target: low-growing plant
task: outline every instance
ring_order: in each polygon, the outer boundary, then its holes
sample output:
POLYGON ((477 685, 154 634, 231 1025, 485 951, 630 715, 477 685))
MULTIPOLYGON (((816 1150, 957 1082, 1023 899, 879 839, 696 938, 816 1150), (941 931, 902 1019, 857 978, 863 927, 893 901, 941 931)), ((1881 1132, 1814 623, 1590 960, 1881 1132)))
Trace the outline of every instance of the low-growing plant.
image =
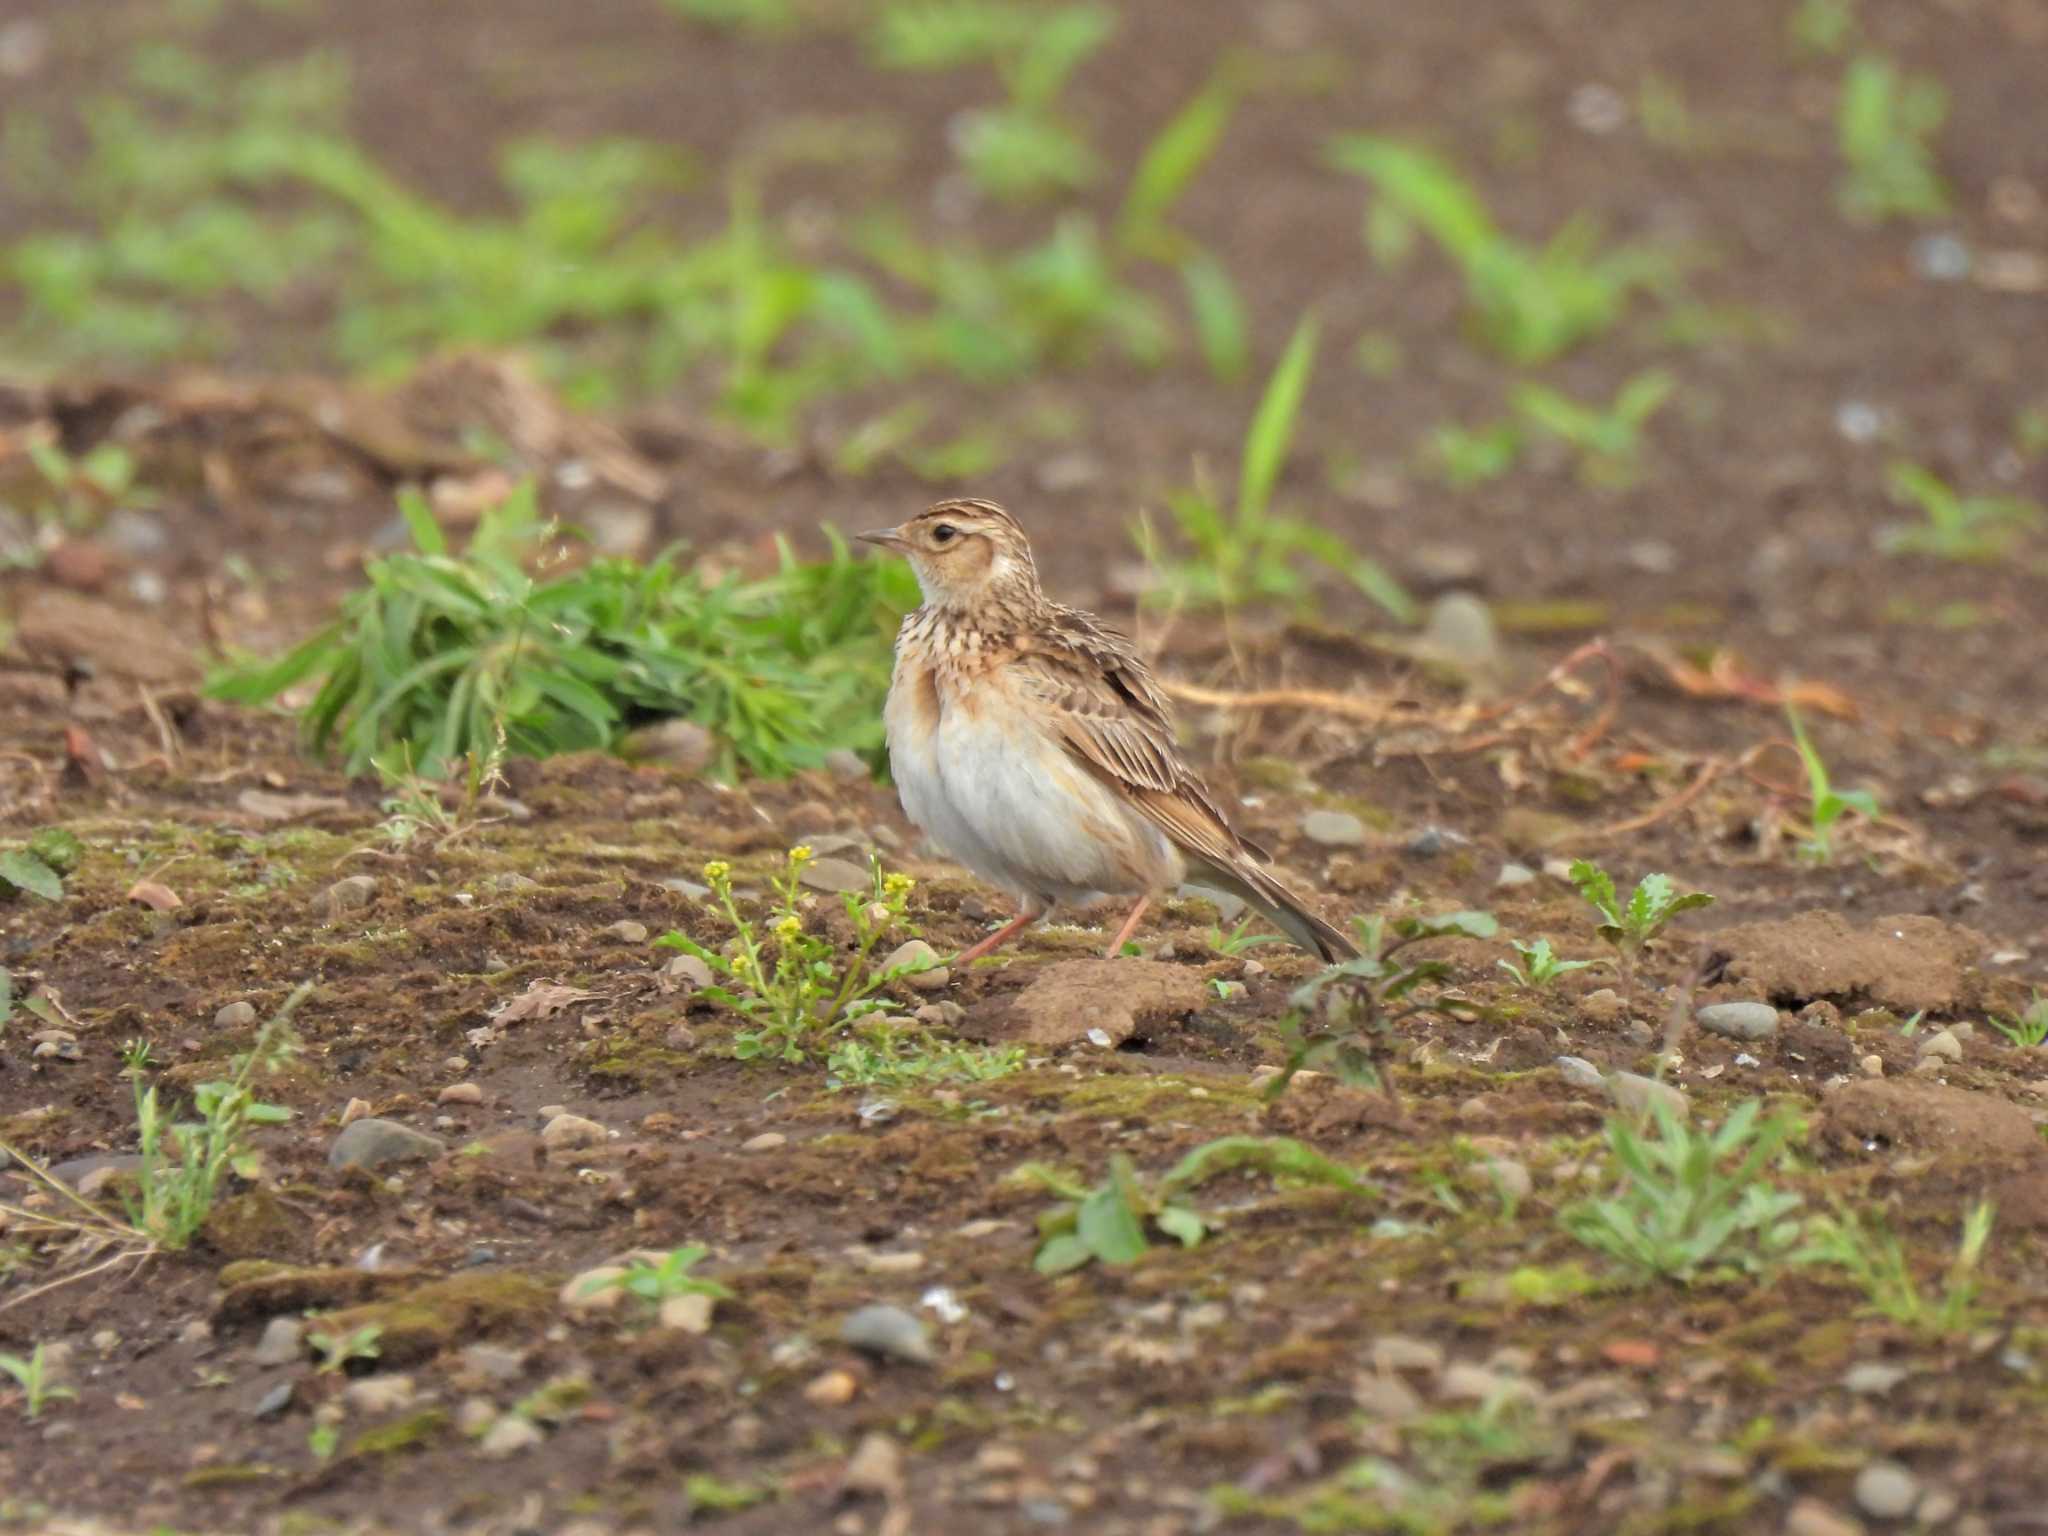
POLYGON ((380 807, 387 814, 378 831, 397 851, 423 844, 435 848, 446 848, 496 819, 487 810, 490 794, 506 787, 502 771, 506 742, 502 732, 488 749, 471 748, 462 755, 448 778, 436 782, 407 765, 393 769, 378 765, 388 793, 380 807))
POLYGON ((1511 940, 1511 946, 1521 958, 1522 964, 1503 959, 1496 962, 1498 968, 1508 973, 1524 988, 1545 989, 1565 974, 1594 967, 1601 962, 1582 960, 1563 960, 1555 954, 1548 938, 1539 938, 1532 943, 1511 940))
POLYGON ((316 1324, 306 1330, 306 1339, 317 1355, 316 1374, 342 1374, 353 1363, 375 1361, 381 1353, 382 1324, 369 1323, 343 1333, 316 1324))
POLYGON ((1243 917, 1227 932, 1219 925, 1209 929, 1206 941, 1212 952, 1227 957, 1235 957, 1261 945, 1287 943, 1281 935, 1249 932, 1255 917, 1248 915, 1243 917))
POLYGON ((154 505, 155 497, 137 484, 134 455, 118 444, 105 441, 77 457, 53 443, 30 442, 28 456, 45 485, 47 496, 33 508, 37 521, 69 533, 88 532, 98 527, 110 512, 123 507, 139 509, 154 505))
POLYGON ((1661 1098, 1650 1103, 1658 1134, 1651 1138, 1625 1116, 1609 1116, 1606 1129, 1614 1187, 1611 1193, 1576 1202, 1560 1212, 1560 1222, 1574 1238, 1625 1265, 1639 1277, 1689 1281, 1714 1269, 1731 1268, 1755 1274, 1790 1258, 1799 1238, 1798 1194, 1777 1187, 1773 1177, 1781 1152, 1804 1135, 1803 1123, 1787 1111, 1764 1116, 1759 1100, 1739 1104, 1712 1133, 1692 1128, 1661 1098))
POLYGON ((399 498, 417 549, 371 560, 365 587, 345 598, 338 618, 277 661, 236 663, 215 673, 207 685, 214 697, 256 705, 306 685, 317 686, 300 719, 314 749, 338 747, 352 773, 376 765, 438 777, 470 754, 538 754, 612 746, 638 721, 674 716, 695 720, 714 735, 714 771, 778 775, 818 763, 835 747, 880 754, 879 701, 886 689, 894 627, 916 600, 913 580, 894 562, 857 560, 835 534, 827 561, 803 565, 783 545, 780 571, 757 581, 710 577, 670 556, 648 564, 608 558, 536 579, 521 562, 546 540, 529 483, 484 515, 466 551, 457 557, 421 497, 399 498))
POLYGON ((1270 1098, 1282 1094, 1299 1070, 1322 1070, 1349 1084, 1379 1086, 1392 1095, 1392 1086, 1378 1064, 1377 1055, 1394 1028, 1408 1018, 1432 1012, 1456 1019, 1478 1016, 1478 1006, 1441 993, 1423 1001, 1409 1001, 1417 987, 1446 979, 1449 965, 1438 958, 1420 958, 1404 953, 1412 944, 1445 937, 1491 938, 1497 931, 1496 920, 1486 912, 1462 911, 1435 916, 1361 917, 1352 920, 1361 953, 1357 958, 1329 966, 1294 991, 1279 1030, 1288 1053, 1282 1070, 1265 1090, 1270 1098))
POLYGON ((1855 0, 1800 0, 1787 19, 1788 35, 1798 48, 1811 54, 1824 56, 1839 54, 1848 45, 1856 26, 1855 0))
POLYGON ((798 19, 797 0, 661 0, 664 5, 686 19, 724 29, 764 36, 782 35, 794 30, 798 19))
POLYGON ((161 1102, 157 1085, 145 1082, 150 1053, 146 1042, 131 1042, 124 1054, 132 1082, 141 1161, 133 1194, 123 1192, 128 1219, 135 1231, 157 1248, 180 1249, 188 1245, 210 1217, 221 1180, 229 1173, 252 1177, 258 1164, 248 1138, 255 1127, 288 1122, 292 1111, 257 1098, 257 1078, 281 1069, 298 1050, 290 1019, 313 987, 313 982, 301 983, 262 1027, 248 1051, 234 1056, 229 1079, 199 1083, 193 1090, 194 1121, 173 1121, 161 1102))
POLYGON ((1849 219, 1875 222, 1895 217, 1938 218, 1949 212, 1949 194, 1936 166, 1933 142, 1948 113, 1947 91, 1937 79, 1908 75, 1886 56, 1872 53, 1853 59, 1844 74, 1836 115, 1837 143, 1845 168, 1837 190, 1837 204, 1849 219))
POLYGON ((47 1362, 45 1343, 38 1341, 27 1358, 0 1351, 0 1371, 13 1379, 23 1394, 23 1417, 30 1422, 36 1421, 48 1404, 61 1399, 74 1399, 77 1395, 75 1390, 53 1380, 47 1362))
POLYGON ((1061 1274, 1094 1262, 1118 1266, 1136 1261, 1151 1247, 1150 1228, 1191 1247, 1200 1243, 1214 1225, 1183 1198, 1208 1179, 1238 1169, 1251 1169, 1281 1180, 1327 1185, 1353 1194, 1377 1196, 1376 1185, 1293 1138, 1235 1136, 1216 1139, 1193 1149, 1148 1188, 1125 1153, 1112 1154, 1105 1180, 1092 1187, 1041 1163, 1026 1163, 1011 1175, 1012 1180, 1045 1189, 1058 1197, 1058 1203, 1038 1217, 1040 1240, 1033 1266, 1042 1274, 1061 1274))
POLYGON ((0 849, 0 898, 15 892, 23 892, 51 902, 63 899, 63 879, 75 870, 83 855, 83 846, 77 837, 67 829, 52 826, 32 834, 23 845, 0 849))
POLYGON ((736 1034, 732 1053, 739 1059, 770 1058, 798 1064, 819 1043, 884 1006, 876 994, 887 985, 927 966, 911 966, 883 971, 870 967, 872 952, 884 939, 909 935, 905 912, 914 881, 907 875, 883 872, 878 861, 872 865, 873 889, 843 894, 842 902, 854 936, 854 950, 843 957, 834 941, 807 928, 800 906, 801 874, 814 855, 807 845, 789 849, 782 869, 769 877, 770 897, 758 919, 743 913, 734 892, 729 863, 718 859, 705 864, 703 873, 717 903, 734 927, 734 939, 721 949, 711 949, 679 931, 666 934, 656 943, 697 956, 722 979, 703 993, 741 1016, 746 1025, 736 1034))
POLYGON ((1639 246, 1602 249, 1596 227, 1582 216, 1566 223, 1546 246, 1532 247, 1501 232, 1476 189, 1447 161, 1415 145, 1377 135, 1344 135, 1331 142, 1326 156, 1336 167, 1366 177, 1377 194, 1368 213, 1367 238, 1384 265, 1401 260, 1419 226, 1460 269, 1474 326, 1480 338, 1513 363, 1545 363, 1618 324, 1635 293, 1670 285, 1674 272, 1669 258, 1639 246))
POLYGON ((1532 381, 1516 387, 1512 403, 1532 429, 1562 441, 1577 454, 1579 478, 1591 485, 1623 489, 1638 480, 1644 426, 1676 390, 1676 380, 1667 370, 1655 368, 1639 373, 1624 383, 1609 406, 1601 410, 1532 381))
POLYGON ((1866 1217, 1839 1202, 1831 1214, 1815 1217, 1807 1224, 1806 1243, 1797 1256, 1802 1263, 1839 1267, 1864 1293, 1871 1311, 1925 1334, 1938 1336, 1970 1333, 1987 1318, 1978 1301, 1982 1286, 1978 1270, 1993 1227, 1995 1212, 1990 1201, 1980 1201, 1966 1213, 1956 1252, 1938 1294, 1922 1290, 1903 1244, 1878 1216, 1866 1217))
POLYGON ((1807 783, 1811 835, 1798 846, 1801 857, 1820 864, 1831 863, 1834 851, 1833 830, 1843 816, 1852 811, 1868 820, 1876 819, 1880 811, 1875 797, 1869 790, 1841 791, 1834 788, 1824 760, 1812 742, 1795 707, 1787 703, 1787 713, 1796 748, 1807 783))
POLYGON ((2009 1018, 1993 1015, 1989 1020, 2013 1045, 2024 1048, 2037 1047, 2048 1041, 2048 1001, 2037 987, 2030 1003, 2016 1018, 2009 1018))
POLYGON ((981 1045, 936 1039, 919 1030, 904 1028, 879 1019, 861 1026, 854 1036, 835 1043, 827 1057, 828 1089, 871 1088, 898 1091, 959 1083, 968 1084, 991 1081, 1021 1070, 1027 1058, 1024 1047, 981 1045))
POLYGON ((1511 472, 1520 458, 1525 442, 1524 428, 1512 421, 1502 421, 1473 429, 1451 423, 1434 429, 1428 439, 1425 456, 1449 486, 1459 490, 1492 481, 1511 472))
POLYGON ((1922 522, 1887 526, 1878 532, 1878 547, 1887 554, 1917 554, 1958 562, 1989 562, 2003 557, 2023 532, 2042 523, 2043 508, 2026 498, 2005 496, 1963 496, 1922 466, 1904 460, 1892 463, 1888 478, 1893 496, 1916 507, 1922 513, 1922 522))
POLYGON ((1601 919, 1597 932, 1615 951, 1617 968, 1628 988, 1632 990, 1636 965, 1643 951, 1658 938, 1671 920, 1684 912, 1709 906, 1716 898, 1703 892, 1678 893, 1667 874, 1653 873, 1641 878, 1625 904, 1619 900, 1612 877, 1600 866, 1583 858, 1572 863, 1568 877, 1601 919))
POLYGON ((617 1274, 597 1276, 583 1287, 584 1295, 596 1294, 609 1289, 621 1289, 656 1306, 667 1300, 684 1295, 704 1295, 716 1300, 730 1300, 734 1293, 722 1283, 691 1273, 692 1269, 708 1255, 709 1249, 703 1244, 690 1244, 665 1252, 656 1263, 641 1259, 625 1266, 617 1274))
POLYGON ((1133 530, 1143 553, 1159 574, 1158 600, 1174 605, 1232 610, 1254 601, 1306 602, 1311 589, 1299 563, 1305 559, 1343 575, 1398 620, 1414 619, 1415 602, 1378 562, 1356 553, 1340 536, 1297 517, 1273 511, 1273 492, 1290 447, 1315 359, 1318 330, 1313 316, 1301 319, 1267 383, 1243 442, 1237 498, 1229 511, 1203 482, 1167 497, 1175 533, 1191 554, 1180 558, 1161 549, 1148 522, 1133 530))

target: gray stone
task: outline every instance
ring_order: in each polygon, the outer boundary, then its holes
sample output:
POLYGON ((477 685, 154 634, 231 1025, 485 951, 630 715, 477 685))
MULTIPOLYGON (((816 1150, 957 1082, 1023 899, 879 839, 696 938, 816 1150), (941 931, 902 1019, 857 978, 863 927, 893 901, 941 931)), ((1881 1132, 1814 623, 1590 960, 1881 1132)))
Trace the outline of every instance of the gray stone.
POLYGON ((76 1190, 83 1192, 89 1180, 93 1181, 93 1193, 97 1193, 109 1178, 140 1172, 144 1161, 139 1154, 89 1153, 57 1164, 48 1169, 52 1177, 76 1190))
POLYGON ((665 889, 692 900, 700 900, 711 894, 710 887, 684 878, 675 877, 661 880, 659 884, 665 889))
POLYGON ((632 731, 620 743, 621 754, 637 760, 670 764, 685 773, 696 773, 708 764, 716 751, 716 742, 710 732, 694 722, 680 719, 671 719, 632 731))
POLYGON ((299 1318, 273 1317, 266 1326, 251 1356, 252 1361, 261 1366, 279 1366, 292 1364, 300 1360, 304 1353, 304 1324, 299 1318))
POLYGON ((1598 1090, 1605 1086, 1605 1076, 1598 1067, 1580 1057, 1569 1055, 1560 1055, 1553 1063, 1568 1083, 1575 1087, 1598 1090))
POLYGON ((1607 1091, 1617 1107, 1628 1113, 1648 1113, 1656 1103, 1661 1103, 1680 1119, 1688 1118, 1690 1111, 1690 1100, 1684 1092, 1672 1086, 1638 1074, 1627 1072, 1616 1072, 1606 1080, 1607 1091))
POLYGON ((940 958, 932 946, 922 939, 912 939, 901 945, 882 962, 883 973, 916 966, 915 971, 900 978, 905 985, 918 992, 931 992, 944 988, 950 981, 950 969, 939 963, 940 958))
POLYGON ((487 1459, 508 1460, 541 1444, 545 1438, 544 1432, 531 1420, 520 1415, 508 1413, 500 1416, 478 1442, 477 1453, 487 1459))
POLYGON ((1767 1003, 1737 1001, 1712 1004, 1698 1008, 1696 1015, 1699 1025, 1709 1032, 1726 1037, 1748 1041, 1759 1041, 1775 1037, 1779 1029, 1779 1017, 1776 1009, 1767 1003))
POLYGON ((1880 1396, 1889 1392, 1912 1373, 1908 1368, 1876 1362, 1863 1362, 1851 1367, 1842 1377, 1842 1387, 1855 1395, 1880 1396))
POLYGON ((698 956, 687 954, 680 954, 668 961, 664 968, 663 974, 672 981, 685 985, 694 990, 701 990, 712 985, 714 980, 713 974, 708 964, 698 956))
POLYGON ((859 1308, 844 1319, 838 1334, 842 1343, 880 1357, 927 1365, 937 1360, 927 1326, 921 1319, 899 1307, 887 1304, 871 1304, 859 1308))
POLYGON ((1490 674, 1499 668, 1501 658, 1497 632, 1489 610, 1482 600, 1468 593, 1450 592, 1435 601, 1414 650, 1428 660, 1448 665, 1469 675, 1490 674))
POLYGON ((848 860, 824 856, 807 862, 799 873, 799 881, 807 888, 832 894, 857 893, 871 889, 872 881, 867 869, 848 860))
POLYGON ((507 871, 495 875, 485 882, 486 886, 493 890, 505 893, 517 893, 539 889, 540 882, 522 873, 507 871))
POLYGON ((1853 1493, 1858 1507, 1874 1518, 1890 1520, 1902 1518, 1911 1512, 1919 1500, 1921 1492, 1920 1480, 1903 1466, 1889 1460, 1876 1460, 1866 1464, 1857 1475, 1853 1493))
POLYGON ((294 1379, 288 1378, 265 1389, 249 1407, 250 1416, 259 1419, 270 1419, 280 1416, 291 1403, 295 1392, 296 1383, 294 1379))
POLYGON ((226 1005, 217 1011, 214 1020, 216 1027, 226 1029, 245 1027, 254 1023, 256 1018, 256 1011, 253 1005, 247 1001, 237 1001, 226 1005))
POLYGON ((1503 864, 1496 878, 1495 885, 1501 888, 1515 888, 1533 883, 1537 877, 1535 872, 1524 865, 1516 862, 1508 862, 1503 864))
POLYGON ((1504 1198, 1518 1202, 1529 1197, 1533 1191, 1533 1180, 1526 1166, 1517 1160, 1497 1156, 1482 1162, 1477 1166, 1504 1198))
POLYGON ((631 945, 643 944, 648 939, 648 929, 643 923, 629 919, 622 919, 608 926, 604 931, 609 936, 619 942, 631 945))
POLYGON ((1308 813, 1302 818, 1301 827, 1302 834, 1319 845, 1334 847, 1348 847, 1363 844, 1367 838, 1367 828, 1359 817, 1351 813, 1331 810, 1316 810, 1308 813))
POLYGON ((312 904, 315 915, 330 919, 367 907, 375 895, 378 883, 375 876, 359 874, 346 877, 334 883, 316 897, 312 904))
POLYGON ((446 1143, 440 1139, 396 1122, 375 1117, 357 1119, 342 1130, 331 1146, 328 1161, 335 1168, 360 1167, 371 1169, 395 1163, 433 1160, 446 1151, 446 1143))
POLYGON ((1382 1335, 1373 1339, 1369 1347, 1369 1354, 1375 1369, 1384 1374, 1413 1370, 1435 1377, 1442 1371, 1445 1361, 1444 1349, 1435 1343, 1402 1335, 1382 1335))
POLYGON ((1919 1048, 1919 1053, 1922 1058, 1936 1057, 1952 1061, 1960 1061, 1963 1057, 1962 1045, 1950 1029, 1942 1029, 1926 1039, 1919 1048))

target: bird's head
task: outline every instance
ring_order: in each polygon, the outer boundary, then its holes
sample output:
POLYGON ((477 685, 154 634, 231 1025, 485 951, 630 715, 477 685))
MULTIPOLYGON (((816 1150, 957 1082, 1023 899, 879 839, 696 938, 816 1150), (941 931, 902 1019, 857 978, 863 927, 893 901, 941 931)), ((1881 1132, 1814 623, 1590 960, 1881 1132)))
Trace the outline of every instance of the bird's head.
POLYGON ((1012 515, 993 502, 971 499, 945 500, 895 527, 859 533, 857 538, 901 553, 910 561, 928 605, 964 609, 1007 598, 1032 598, 1039 595, 1036 574, 1027 538, 1012 515))

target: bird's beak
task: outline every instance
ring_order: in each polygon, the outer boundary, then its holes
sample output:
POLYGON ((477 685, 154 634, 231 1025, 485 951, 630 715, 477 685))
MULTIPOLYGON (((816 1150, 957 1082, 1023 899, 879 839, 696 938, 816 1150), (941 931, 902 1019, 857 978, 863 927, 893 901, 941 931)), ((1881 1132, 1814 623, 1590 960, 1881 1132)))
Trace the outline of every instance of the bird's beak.
POLYGON ((890 550, 903 551, 908 547, 898 527, 891 527, 856 533, 855 538, 860 541, 871 543, 890 550))

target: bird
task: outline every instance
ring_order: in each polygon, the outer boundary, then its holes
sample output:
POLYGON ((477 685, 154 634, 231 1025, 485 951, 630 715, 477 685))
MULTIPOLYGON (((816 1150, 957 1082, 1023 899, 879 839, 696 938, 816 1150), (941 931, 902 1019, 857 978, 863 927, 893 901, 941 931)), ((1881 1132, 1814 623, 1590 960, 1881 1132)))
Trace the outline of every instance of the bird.
POLYGON ((948 499, 895 526, 859 533, 857 539, 907 557, 924 599, 899 627, 884 720, 890 765, 905 813, 950 856, 1016 899, 1019 915, 959 954, 956 965, 988 955, 1062 904, 1110 893, 1137 899, 1106 953, 1120 954, 1153 899, 1185 882, 1233 894, 1261 913, 1294 942, 1330 964, 1356 957, 1355 946, 1264 868, 1271 856, 1239 831, 1177 749, 1171 704, 1129 638, 1089 613, 1051 601, 1042 590, 1027 537, 1014 515, 991 500, 948 499))

